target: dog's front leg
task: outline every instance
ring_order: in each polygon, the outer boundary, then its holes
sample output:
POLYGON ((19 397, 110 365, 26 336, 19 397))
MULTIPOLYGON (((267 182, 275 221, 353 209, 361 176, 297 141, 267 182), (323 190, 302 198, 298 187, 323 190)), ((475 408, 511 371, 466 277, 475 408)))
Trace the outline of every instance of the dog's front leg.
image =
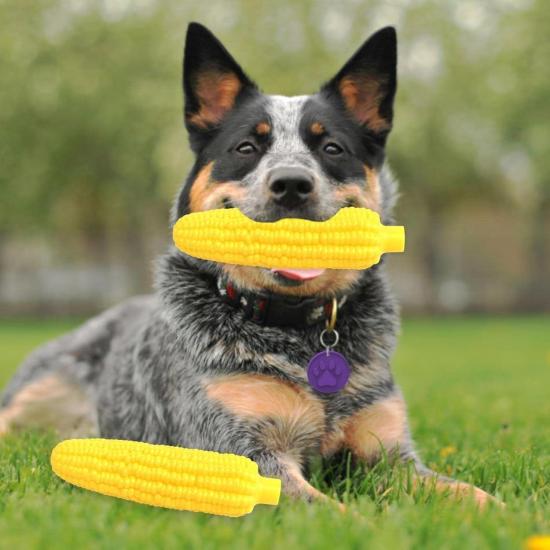
POLYGON ((213 377, 204 382, 193 415, 201 423, 193 427, 189 425, 189 416, 182 420, 181 430, 189 435, 181 442, 194 447, 244 455, 257 462, 261 475, 281 478, 284 495, 309 501, 330 499, 308 483, 302 472, 303 461, 319 447, 319 435, 324 430, 325 420, 322 403, 311 393, 304 389, 271 376, 256 374, 238 374, 227 376, 213 377))
POLYGON ((473 498, 481 508, 490 501, 500 502, 481 489, 473 485, 442 476, 424 466, 414 451, 409 432, 405 404, 402 396, 399 392, 395 392, 361 409, 345 420, 341 429, 344 446, 351 450, 354 455, 359 459, 370 464, 377 462, 384 455, 392 461, 413 462, 415 470, 412 486, 415 491, 423 488, 446 494, 453 498, 462 499, 473 498))
POLYGON ((277 454, 270 451, 266 451, 250 456, 258 464, 259 469, 263 476, 281 478, 283 493, 292 498, 304 500, 308 502, 312 502, 319 501, 333 503, 343 510, 343 505, 323 493, 312 486, 305 478, 302 471, 302 467, 299 461, 289 453, 277 454))

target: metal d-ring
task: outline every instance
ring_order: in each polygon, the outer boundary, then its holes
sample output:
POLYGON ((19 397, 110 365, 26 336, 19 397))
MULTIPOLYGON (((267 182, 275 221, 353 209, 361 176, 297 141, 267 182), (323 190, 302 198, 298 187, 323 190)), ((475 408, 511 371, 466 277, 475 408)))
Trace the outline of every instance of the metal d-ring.
POLYGON ((324 329, 321 333, 320 336, 320 342, 322 346, 326 349, 328 355, 329 350, 337 345, 339 340, 339 335, 337 331, 333 329, 333 330, 324 329), (330 333, 334 335, 334 341, 328 345, 325 341, 325 336, 330 333))

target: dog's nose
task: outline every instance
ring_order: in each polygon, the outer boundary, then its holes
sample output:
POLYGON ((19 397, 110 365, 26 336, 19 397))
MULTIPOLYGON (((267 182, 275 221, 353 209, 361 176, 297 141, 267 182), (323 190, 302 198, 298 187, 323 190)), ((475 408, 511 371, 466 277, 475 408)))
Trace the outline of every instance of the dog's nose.
POLYGON ((269 189, 274 202, 279 205, 290 209, 298 207, 304 204, 310 197, 314 189, 314 181, 312 175, 304 169, 294 167, 292 168, 283 167, 275 169, 270 175, 269 182, 269 189))

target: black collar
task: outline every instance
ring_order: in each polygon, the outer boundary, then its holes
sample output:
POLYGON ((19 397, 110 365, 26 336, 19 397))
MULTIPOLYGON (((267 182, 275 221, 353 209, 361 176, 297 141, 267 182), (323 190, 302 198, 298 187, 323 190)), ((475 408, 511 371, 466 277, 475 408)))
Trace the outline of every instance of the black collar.
MULTIPOLYGON (((243 310, 245 318, 264 326, 284 326, 291 327, 308 326, 316 324, 330 318, 332 310, 332 298, 323 298, 313 297, 309 298, 297 297, 268 293, 255 293, 238 289, 229 281, 218 277, 217 284, 218 290, 223 299, 232 306, 243 310)), ((347 301, 347 295, 338 298, 338 309, 347 301)))

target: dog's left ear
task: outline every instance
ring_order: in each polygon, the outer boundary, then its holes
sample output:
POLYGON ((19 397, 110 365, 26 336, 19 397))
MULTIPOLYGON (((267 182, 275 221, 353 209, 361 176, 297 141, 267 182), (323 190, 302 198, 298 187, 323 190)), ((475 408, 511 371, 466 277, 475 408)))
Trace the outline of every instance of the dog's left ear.
POLYGON ((374 34, 363 44, 337 74, 337 75, 322 87, 321 93, 340 102, 359 124, 382 138, 386 136, 391 129, 393 116, 393 103, 396 87, 397 44, 395 28, 391 27, 385 27, 374 34))
POLYGON ((217 126, 234 106, 241 96, 257 91, 255 84, 251 81, 220 41, 204 26, 194 22, 189 24, 187 32, 183 65, 183 84, 185 96, 185 120, 187 127, 191 130, 207 130, 217 126))

